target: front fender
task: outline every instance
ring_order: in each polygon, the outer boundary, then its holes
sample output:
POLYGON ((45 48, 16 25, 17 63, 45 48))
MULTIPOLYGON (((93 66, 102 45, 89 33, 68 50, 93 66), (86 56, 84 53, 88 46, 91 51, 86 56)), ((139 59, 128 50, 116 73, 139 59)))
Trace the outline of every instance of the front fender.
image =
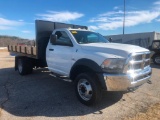
MULTIPOLYGON (((86 70, 82 70, 82 72, 85 71, 86 73, 88 69, 89 70, 90 70, 95 73, 98 79, 97 79, 100 84, 102 88, 102 89, 106 90, 106 86, 105 81, 103 76, 103 72, 101 68, 97 63, 92 60, 84 58, 85 59, 81 59, 75 62, 71 69, 70 73, 70 77, 73 81, 74 80, 77 74, 77 71, 79 72, 80 71, 76 69, 78 69, 82 68, 86 70)), ((89 72, 91 71, 88 71, 89 72)))
POLYGON ((81 65, 86 66, 93 70, 95 72, 99 72, 97 73, 102 72, 102 70, 100 66, 94 61, 89 59, 84 58, 82 59, 81 59, 75 62, 71 69, 72 72, 72 68, 73 70, 75 66, 77 66, 81 65))

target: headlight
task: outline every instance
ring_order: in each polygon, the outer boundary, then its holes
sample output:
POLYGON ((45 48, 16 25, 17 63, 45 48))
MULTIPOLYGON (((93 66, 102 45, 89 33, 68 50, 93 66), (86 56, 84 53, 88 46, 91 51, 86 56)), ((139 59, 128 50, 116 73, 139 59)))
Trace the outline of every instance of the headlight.
POLYGON ((107 59, 102 63, 101 67, 104 72, 111 73, 122 73, 123 71, 126 60, 127 59, 115 58, 109 58, 111 59, 107 59))

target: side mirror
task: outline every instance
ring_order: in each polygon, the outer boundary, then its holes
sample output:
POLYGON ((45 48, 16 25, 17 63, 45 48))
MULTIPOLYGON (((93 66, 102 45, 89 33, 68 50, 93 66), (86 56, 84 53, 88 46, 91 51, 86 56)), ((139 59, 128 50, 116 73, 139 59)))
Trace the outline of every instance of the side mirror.
POLYGON ((110 42, 112 42, 112 38, 110 36, 109 41, 110 42))
POLYGON ((55 35, 52 34, 50 37, 50 40, 51 44, 55 44, 55 43, 57 40, 57 35, 53 34, 55 35))

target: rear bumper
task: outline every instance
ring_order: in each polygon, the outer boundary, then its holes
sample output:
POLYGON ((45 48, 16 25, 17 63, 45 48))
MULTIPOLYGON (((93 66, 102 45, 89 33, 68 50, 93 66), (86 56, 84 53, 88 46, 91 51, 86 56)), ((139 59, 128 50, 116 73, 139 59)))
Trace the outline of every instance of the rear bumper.
POLYGON ((152 70, 149 66, 148 68, 136 74, 135 73, 133 74, 105 74, 104 72, 103 76, 106 84, 107 90, 108 91, 125 91, 130 89, 135 88, 145 83, 149 80, 150 80, 151 76, 152 70))

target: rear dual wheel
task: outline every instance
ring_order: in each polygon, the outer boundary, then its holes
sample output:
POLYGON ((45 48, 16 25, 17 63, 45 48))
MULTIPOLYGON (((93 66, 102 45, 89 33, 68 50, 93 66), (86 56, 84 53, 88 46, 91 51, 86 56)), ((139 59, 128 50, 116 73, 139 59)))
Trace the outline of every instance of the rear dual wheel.
POLYGON ((26 58, 24 57, 20 57, 19 59, 18 57, 17 64, 17 68, 20 75, 22 75, 31 74, 33 70, 32 66, 32 62, 31 59, 26 58))

